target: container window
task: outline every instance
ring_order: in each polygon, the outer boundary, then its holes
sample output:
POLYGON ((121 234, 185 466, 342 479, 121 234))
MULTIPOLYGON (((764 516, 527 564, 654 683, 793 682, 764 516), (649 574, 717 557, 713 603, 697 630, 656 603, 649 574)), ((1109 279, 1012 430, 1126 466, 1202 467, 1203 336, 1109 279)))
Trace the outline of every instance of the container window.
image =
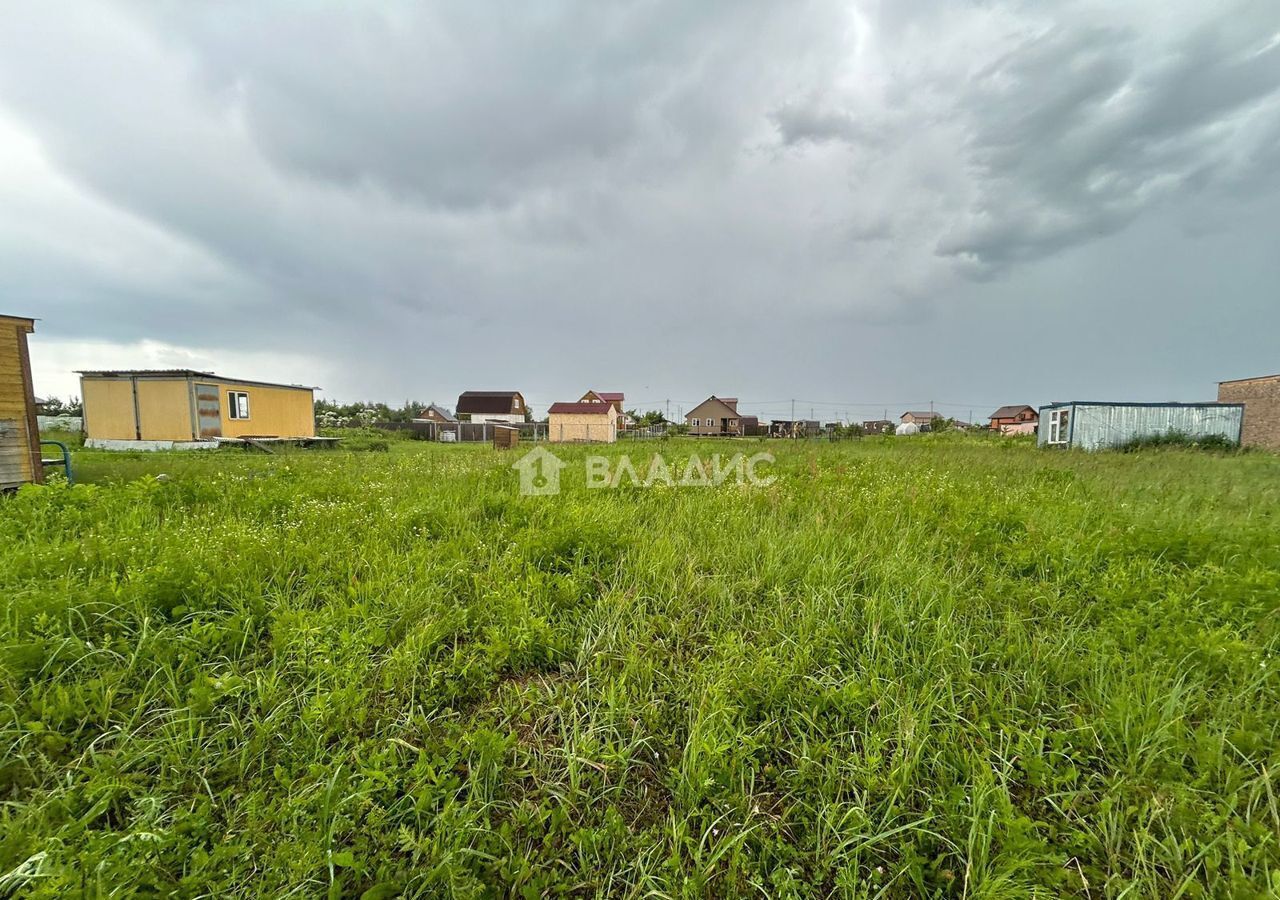
POLYGON ((234 420, 248 420, 250 417, 249 406, 249 397, 247 392, 232 391, 228 391, 228 406, 230 418, 234 420))
POLYGON ((1050 414, 1048 444, 1066 444, 1069 433, 1069 409, 1052 410, 1050 414))

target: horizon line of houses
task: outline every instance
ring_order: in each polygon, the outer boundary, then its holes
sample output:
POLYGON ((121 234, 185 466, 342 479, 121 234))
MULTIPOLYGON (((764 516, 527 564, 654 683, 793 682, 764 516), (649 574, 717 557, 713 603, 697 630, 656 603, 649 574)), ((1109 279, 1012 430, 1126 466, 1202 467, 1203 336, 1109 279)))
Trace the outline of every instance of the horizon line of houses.
MULTIPOLYGON (((88 446, 128 449, 217 446, 220 441, 326 441, 316 433, 315 386, 238 379, 194 369, 135 369, 127 370, 81 370, 82 429, 88 446)), ((1280 450, 1280 374, 1220 381, 1216 403, 1128 403, 1081 401, 1005 405, 993 411, 986 426, 954 423, 964 429, 980 428, 1005 435, 1036 434, 1039 445, 1093 448, 1118 444, 1130 438, 1177 431, 1194 438, 1215 435, 1239 444, 1280 450)), ((34 319, 0 314, 0 489, 42 478, 39 426, 26 336, 34 332, 34 319)), ((554 442, 611 442, 637 425, 625 409, 623 392, 588 390, 576 400, 551 403, 545 421, 545 439, 554 442)), ((689 435, 704 437, 762 436, 812 437, 832 428, 816 420, 773 420, 768 423, 739 411, 737 397, 712 395, 682 415, 689 435)), ((454 411, 433 402, 414 416, 414 422, 448 426, 468 421, 496 427, 522 425, 533 418, 521 391, 468 391, 459 395, 454 411)), ((885 418, 856 423, 868 434, 929 431, 945 416, 935 411, 907 410, 896 424, 885 418)))

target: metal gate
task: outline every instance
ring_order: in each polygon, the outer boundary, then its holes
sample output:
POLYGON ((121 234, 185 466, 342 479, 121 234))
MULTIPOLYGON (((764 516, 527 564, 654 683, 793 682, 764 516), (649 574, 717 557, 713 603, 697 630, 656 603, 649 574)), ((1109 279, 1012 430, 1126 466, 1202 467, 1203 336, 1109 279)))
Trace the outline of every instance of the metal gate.
POLYGON ((199 437, 203 439, 214 438, 222 436, 219 391, 217 385, 196 383, 195 388, 199 437))

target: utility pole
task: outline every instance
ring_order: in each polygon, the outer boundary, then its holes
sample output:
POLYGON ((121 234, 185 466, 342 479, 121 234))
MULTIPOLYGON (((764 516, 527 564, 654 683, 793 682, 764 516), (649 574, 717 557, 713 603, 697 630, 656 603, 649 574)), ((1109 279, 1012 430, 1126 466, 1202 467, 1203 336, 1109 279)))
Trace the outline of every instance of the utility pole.
POLYGON ((668 398, 665 402, 666 406, 665 411, 664 418, 666 421, 670 421, 669 413, 670 411, 670 399, 668 398))

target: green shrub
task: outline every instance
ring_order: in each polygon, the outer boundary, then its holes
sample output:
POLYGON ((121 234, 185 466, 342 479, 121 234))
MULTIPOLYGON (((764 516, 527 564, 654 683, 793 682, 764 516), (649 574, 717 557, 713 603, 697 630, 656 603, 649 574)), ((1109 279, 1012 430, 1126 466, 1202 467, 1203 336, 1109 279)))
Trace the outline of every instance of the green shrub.
POLYGON ((1194 437, 1183 432, 1175 431, 1138 436, 1118 445, 1114 449, 1124 453, 1153 449, 1175 448, 1223 452, 1239 449, 1238 443, 1220 435, 1210 435, 1194 437))

